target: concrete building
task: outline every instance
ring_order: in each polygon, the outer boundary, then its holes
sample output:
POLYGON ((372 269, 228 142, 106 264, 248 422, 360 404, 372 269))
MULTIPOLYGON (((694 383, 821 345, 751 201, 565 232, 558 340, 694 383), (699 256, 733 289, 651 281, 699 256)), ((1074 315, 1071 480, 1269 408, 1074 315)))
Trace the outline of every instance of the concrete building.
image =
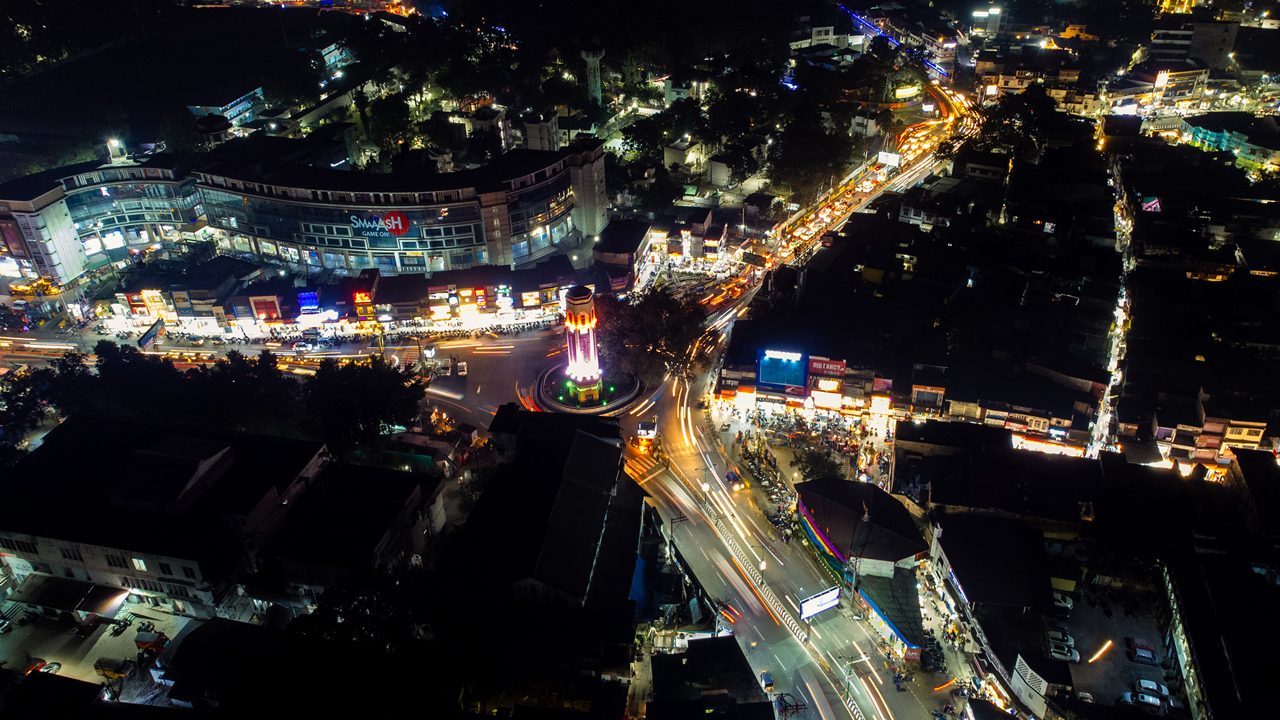
POLYGON ((16 484, 0 510, 0 557, 20 600, 50 616, 73 615, 78 609, 54 602, 37 603, 26 583, 48 586, 71 582, 116 590, 128 604, 162 606, 177 614, 208 618, 226 612, 244 599, 237 589, 243 572, 256 570, 260 554, 281 526, 291 506, 325 465, 324 447, 317 443, 73 417, 49 433, 41 446, 14 470, 25 477, 58 478, 58 483, 33 482, 16 484))
POLYGON ((207 97, 187 105, 187 110, 197 117, 213 114, 225 117, 236 127, 253 120, 257 109, 266 103, 263 87, 259 86, 250 89, 246 92, 224 91, 220 94, 206 93, 207 97))
POLYGON ((1161 62, 1191 59, 1199 61, 1212 70, 1222 70, 1229 66, 1239 23, 1210 20, 1192 20, 1177 16, 1166 16, 1160 20, 1152 34, 1149 55, 1152 61, 1161 62))
POLYGON ((566 148, 566 162, 573 192, 573 203, 572 218, 577 231, 584 237, 597 237, 608 224, 608 199, 605 182, 605 155, 603 142, 595 139, 582 139, 566 148))
POLYGON ((1256 116, 1251 113, 1223 111, 1181 118, 1181 131, 1184 141, 1206 149, 1233 153, 1237 158, 1237 164, 1245 168, 1272 171, 1280 169, 1280 128, 1274 116, 1256 116))
POLYGON ((533 150, 555 151, 560 149, 561 145, 559 119, 558 113, 553 112, 546 112, 542 113, 530 113, 523 116, 524 139, 524 147, 533 150))

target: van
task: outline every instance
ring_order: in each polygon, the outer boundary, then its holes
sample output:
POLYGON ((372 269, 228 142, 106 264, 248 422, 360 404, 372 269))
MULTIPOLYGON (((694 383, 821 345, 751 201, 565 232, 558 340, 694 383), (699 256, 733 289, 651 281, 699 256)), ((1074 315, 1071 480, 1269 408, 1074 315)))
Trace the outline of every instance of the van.
POLYGON ((774 682, 770 671, 763 671, 760 675, 760 679, 763 690, 767 693, 772 693, 774 690, 774 682))

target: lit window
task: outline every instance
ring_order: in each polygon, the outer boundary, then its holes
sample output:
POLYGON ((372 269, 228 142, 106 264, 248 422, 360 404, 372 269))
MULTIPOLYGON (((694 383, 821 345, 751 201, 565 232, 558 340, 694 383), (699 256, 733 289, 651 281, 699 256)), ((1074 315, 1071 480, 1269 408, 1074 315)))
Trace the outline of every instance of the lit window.
POLYGON ((145 561, 139 558, 132 558, 132 562, 134 569, 143 572, 147 572, 147 567, 145 561))

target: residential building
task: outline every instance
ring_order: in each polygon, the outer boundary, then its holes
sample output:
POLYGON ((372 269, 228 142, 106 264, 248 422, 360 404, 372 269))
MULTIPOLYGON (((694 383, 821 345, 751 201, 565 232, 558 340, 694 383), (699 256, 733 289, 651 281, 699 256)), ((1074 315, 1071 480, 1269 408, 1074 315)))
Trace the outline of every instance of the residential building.
POLYGON ((532 150, 555 151, 561 148, 559 121, 559 115, 553 111, 543 113, 530 113, 525 115, 523 119, 524 135, 524 147, 532 150))
POLYGON ((1273 172, 1280 169, 1280 127, 1275 116, 1257 116, 1251 113, 1234 111, 1221 111, 1181 118, 1181 131, 1183 140, 1204 149, 1231 153, 1236 156, 1238 165, 1247 169, 1273 172))
POLYGON ((246 91, 225 89, 220 95, 210 88, 205 88, 203 98, 187 105, 187 110, 197 117, 216 115, 224 117, 235 126, 240 126, 254 119, 256 111, 266 102, 263 88, 259 86, 246 91))
POLYGON ((326 464, 322 444, 240 434, 228 434, 75 416, 48 433, 43 444, 15 468, 18 477, 60 478, 58 483, 33 482, 13 484, 0 511, 0 555, 20 587, 11 599, 38 607, 52 617, 78 611, 55 600, 67 594, 47 591, 47 586, 70 583, 119 595, 116 602, 162 606, 174 613, 205 618, 232 611, 242 599, 237 589, 244 573, 257 570, 261 554, 282 525, 291 507, 326 464))
POLYGON ((1228 67, 1240 23, 1201 19, 1188 19, 1184 16, 1174 16, 1162 17, 1152 34, 1149 56, 1153 61, 1162 62, 1191 59, 1201 62, 1211 70, 1223 70, 1228 67))
POLYGON ((584 238, 598 237, 608 224, 608 198, 606 188, 606 163, 603 141, 593 138, 580 138, 565 149, 566 159, 572 192, 572 204, 571 217, 576 231, 584 238))

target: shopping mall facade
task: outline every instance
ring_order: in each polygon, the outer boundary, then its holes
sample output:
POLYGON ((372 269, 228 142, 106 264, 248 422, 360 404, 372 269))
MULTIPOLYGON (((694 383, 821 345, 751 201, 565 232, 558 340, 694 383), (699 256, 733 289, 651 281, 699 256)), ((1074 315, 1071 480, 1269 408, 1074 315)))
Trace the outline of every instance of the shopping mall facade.
POLYGON ((559 151, 514 150, 477 169, 445 174, 406 173, 376 174, 349 172, 307 164, 305 144, 284 138, 250 137, 188 160, 162 155, 66 167, 0 185, 0 236, 9 259, 9 274, 48 278, 63 286, 83 277, 86 273, 168 243, 212 240, 219 253, 277 262, 294 271, 330 270, 343 275, 376 268, 381 274, 424 273, 489 265, 519 267, 532 264, 598 234, 607 222, 602 143, 590 141, 559 151))

